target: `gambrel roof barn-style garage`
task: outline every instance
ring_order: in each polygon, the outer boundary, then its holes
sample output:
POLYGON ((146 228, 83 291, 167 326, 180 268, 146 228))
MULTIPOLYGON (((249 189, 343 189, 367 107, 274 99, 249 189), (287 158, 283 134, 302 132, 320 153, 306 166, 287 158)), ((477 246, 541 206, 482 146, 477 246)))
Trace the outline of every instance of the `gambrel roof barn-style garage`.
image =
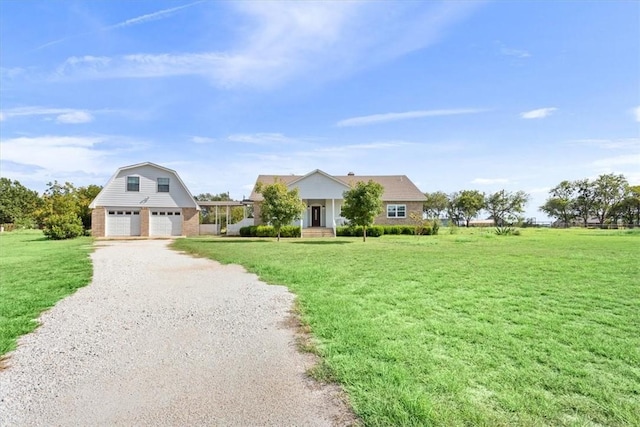
POLYGON ((183 182, 175 171, 153 163, 147 162, 119 168, 89 206, 92 210, 92 233, 94 237, 162 236, 191 236, 199 234, 199 206, 183 182))

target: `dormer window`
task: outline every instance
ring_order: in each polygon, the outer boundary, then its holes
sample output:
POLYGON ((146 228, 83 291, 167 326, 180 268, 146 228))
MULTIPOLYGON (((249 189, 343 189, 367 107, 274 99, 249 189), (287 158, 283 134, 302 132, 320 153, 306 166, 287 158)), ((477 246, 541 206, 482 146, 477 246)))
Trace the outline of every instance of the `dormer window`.
POLYGON ((139 178, 138 176, 128 176, 127 179, 127 191, 138 192, 139 192, 140 187, 139 178))
POLYGON ((157 191, 160 192, 169 192, 170 186, 170 182, 169 178, 157 178, 157 191))

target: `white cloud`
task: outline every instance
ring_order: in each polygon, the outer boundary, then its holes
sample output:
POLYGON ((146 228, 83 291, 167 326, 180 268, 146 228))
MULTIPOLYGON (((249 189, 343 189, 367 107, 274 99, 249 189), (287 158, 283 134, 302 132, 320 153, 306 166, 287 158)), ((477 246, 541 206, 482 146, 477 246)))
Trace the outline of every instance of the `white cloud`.
POLYGON ((636 122, 640 122, 640 106, 637 107, 633 109, 633 114, 636 122))
POLYGON ((432 110, 423 110, 398 113, 384 113, 350 118, 339 121, 336 125, 339 127, 343 127, 360 126, 395 121, 412 119, 426 117, 444 116, 466 114, 472 114, 484 112, 484 109, 468 109, 454 109, 432 110))
MULTIPOLYGON (((103 78, 139 78, 184 75, 201 75, 217 86, 224 87, 246 86, 262 88, 271 88, 301 77, 313 75, 316 80, 337 78, 431 45, 437 42, 450 27, 463 19, 479 6, 482 2, 454 2, 440 1, 426 3, 396 2, 231 2, 226 5, 234 9, 238 16, 237 27, 249 28, 245 36, 234 41, 229 49, 220 51, 155 54, 138 53, 115 57, 72 57, 59 67, 56 78, 70 79, 103 78)), ((140 23, 147 19, 143 16, 133 20, 140 23)))
POLYGON ((182 9, 188 8, 203 2, 205 0, 202 0, 181 6, 165 9, 126 20, 122 22, 112 25, 105 29, 113 29, 126 27, 140 24, 165 18, 178 11, 182 9))
POLYGON ((63 136, 47 135, 35 137, 20 137, 0 140, 0 150, 2 154, 2 161, 23 165, 40 168, 51 174, 63 173, 67 174, 77 171, 93 175, 99 173, 111 174, 117 167, 122 166, 117 159, 118 155, 134 151, 145 144, 141 142, 111 135, 89 136, 63 136))
POLYGON ((593 162, 593 166, 610 169, 622 166, 634 166, 640 170, 640 154, 627 154, 618 156, 600 159, 593 162))
POLYGON ((35 106, 28 107, 21 107, 4 110, 0 113, 1 117, 0 121, 5 121, 12 117, 45 116, 56 116, 57 123, 73 124, 92 122, 94 118, 91 113, 85 110, 80 110, 65 108, 51 108, 35 106))
POLYGON ((36 50, 64 42, 71 39, 96 33, 102 31, 106 31, 121 28, 123 28, 165 18, 182 9, 188 8, 203 2, 205 0, 200 0, 186 5, 165 9, 126 20, 119 23, 104 27, 94 31, 89 31, 62 38, 48 42, 37 47, 36 50))
POLYGON ((569 141, 569 144, 581 145, 585 145, 597 147, 603 149, 613 149, 617 150, 624 149, 640 149, 640 138, 619 138, 615 139, 587 139, 573 140, 569 141))
POLYGON ((75 111, 66 113, 60 115, 55 119, 59 123, 76 124, 83 123, 87 123, 93 121, 94 117, 89 113, 85 111, 75 111))
POLYGON ((526 58, 531 57, 531 55, 528 51, 521 49, 514 49, 510 48, 502 47, 500 51, 501 54, 504 55, 509 56, 513 56, 519 58, 526 58))
POLYGON ((253 144, 275 144, 273 143, 283 144, 281 143, 288 144, 302 141, 299 139, 288 137, 280 133, 256 133, 254 134, 233 134, 228 136, 227 138, 229 141, 253 144))
POLYGON ((217 140, 213 138, 207 137, 197 136, 193 136, 192 138, 191 136, 191 141, 196 144, 207 144, 216 142, 217 140))
POLYGON ((504 184, 510 183, 508 179, 500 178, 476 178, 471 181, 471 184, 482 185, 504 184))
POLYGON ((537 119, 544 118, 550 115, 555 111, 558 109, 554 107, 546 107, 548 108, 543 108, 529 111, 521 113, 520 117, 524 119, 537 119))

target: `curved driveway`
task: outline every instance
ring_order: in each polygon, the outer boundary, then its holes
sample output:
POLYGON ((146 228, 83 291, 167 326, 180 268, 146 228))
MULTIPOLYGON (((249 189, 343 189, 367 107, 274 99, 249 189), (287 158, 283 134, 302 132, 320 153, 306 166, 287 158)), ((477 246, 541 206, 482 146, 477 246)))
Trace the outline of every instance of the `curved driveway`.
POLYGON ((0 426, 57 425, 61 426, 168 425, 308 426, 349 424, 352 420, 336 389, 319 385, 304 376, 313 362, 310 356, 299 353, 295 347, 294 330, 286 326, 293 297, 284 287, 266 285, 237 266, 224 266, 209 260, 195 258, 167 249, 168 241, 156 240, 100 241, 93 255, 94 275, 92 283, 59 303, 41 317, 42 326, 20 340, 19 346, 8 361, 8 368, 0 371, 0 426))

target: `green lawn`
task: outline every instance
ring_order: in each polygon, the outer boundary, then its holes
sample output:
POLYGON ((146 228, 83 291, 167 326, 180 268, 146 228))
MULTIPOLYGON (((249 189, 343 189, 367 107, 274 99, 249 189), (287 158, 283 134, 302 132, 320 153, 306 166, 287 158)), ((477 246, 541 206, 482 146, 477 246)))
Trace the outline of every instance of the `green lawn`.
POLYGON ((91 250, 91 238, 80 238, 62 241, 47 240, 40 231, 18 231, 0 233, 0 356, 15 348, 17 337, 32 331, 37 325, 36 319, 42 311, 52 306, 61 299, 90 282, 92 273, 91 261, 88 255, 91 250))
POLYGON ((353 408, 366 425, 533 425, 640 425, 640 233, 629 231, 524 229, 521 236, 496 236, 489 230, 464 230, 452 235, 444 228, 439 236, 386 236, 363 243, 360 239, 290 240, 197 238, 176 240, 174 247, 224 262, 241 264, 270 283, 285 284, 297 295, 304 321, 309 324, 324 362, 317 371, 335 378, 348 392, 353 408))

